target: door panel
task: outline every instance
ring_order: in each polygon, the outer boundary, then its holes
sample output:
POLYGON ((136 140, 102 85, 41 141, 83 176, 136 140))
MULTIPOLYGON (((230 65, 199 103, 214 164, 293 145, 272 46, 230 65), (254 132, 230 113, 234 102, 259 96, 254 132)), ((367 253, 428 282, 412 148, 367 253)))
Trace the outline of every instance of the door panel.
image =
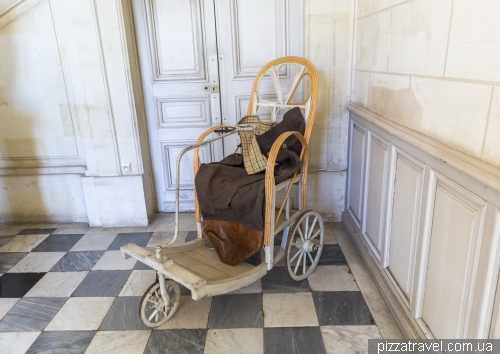
MULTIPOLYGON (((147 122, 156 192, 157 208, 159 212, 174 211, 176 170, 176 158, 183 148, 195 142, 198 136, 211 126, 220 124, 220 97, 218 91, 211 88, 218 87, 217 56, 214 9, 212 0, 133 0, 133 7, 147 117, 147 122)), ((180 174, 182 192, 180 196, 181 210, 193 210, 194 193, 192 159, 192 153, 183 159, 180 174)), ((215 148, 203 150, 205 160, 210 161, 215 148)))
MULTIPOLYGON (((150 147, 157 199, 157 209, 161 212, 175 211, 175 161, 183 148, 193 143, 209 127, 223 124, 234 125, 245 115, 253 78, 260 68, 270 60, 287 55, 301 55, 301 0, 133 0, 133 8, 147 118, 150 147)), ((194 210, 192 152, 181 165, 180 180, 181 189, 180 198, 181 211, 194 210)), ((201 151, 200 156, 203 162, 218 160, 225 154, 231 153, 237 145, 237 136, 226 138, 224 146, 219 142, 201 151)), ((290 87, 295 74, 294 68, 282 68, 281 73, 283 87, 290 87)), ((272 81, 264 78, 261 85, 261 95, 274 98, 271 93, 272 81)), ((259 112, 263 121, 270 118, 269 112, 259 112)), ((301 100, 301 88, 296 93, 296 98, 301 100)))

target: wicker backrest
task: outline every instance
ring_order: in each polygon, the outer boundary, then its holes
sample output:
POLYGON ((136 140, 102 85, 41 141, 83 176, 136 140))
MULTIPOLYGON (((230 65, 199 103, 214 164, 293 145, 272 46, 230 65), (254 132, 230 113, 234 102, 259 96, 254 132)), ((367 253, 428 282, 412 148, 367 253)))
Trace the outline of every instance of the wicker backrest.
POLYGON ((271 112, 271 120, 275 121, 280 110, 288 110, 295 107, 300 107, 307 123, 304 135, 307 142, 309 142, 314 120, 318 95, 318 78, 315 66, 308 60, 304 58, 295 56, 289 56, 276 59, 263 66, 254 79, 250 95, 247 111, 247 115, 258 115, 261 110, 265 109, 271 112), (270 77, 275 90, 276 100, 271 100, 264 96, 270 96, 270 92, 263 93, 259 92, 259 87, 263 78, 270 77), (286 92, 280 83, 280 75, 286 72, 290 75, 291 73, 290 67, 295 67, 295 75, 289 88, 286 92), (300 102, 292 102, 293 97, 297 89, 303 82, 304 97, 304 100, 300 102), (304 82, 306 77, 309 77, 309 82, 304 82))

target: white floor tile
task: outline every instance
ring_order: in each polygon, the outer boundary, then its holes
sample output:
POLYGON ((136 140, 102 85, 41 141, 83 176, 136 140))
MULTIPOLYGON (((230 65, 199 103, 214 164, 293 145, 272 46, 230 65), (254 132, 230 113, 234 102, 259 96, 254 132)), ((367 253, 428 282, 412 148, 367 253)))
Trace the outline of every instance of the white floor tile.
POLYGON ((0 236, 13 236, 18 234, 23 229, 0 229, 0 236))
POLYGON ((2 319, 7 313, 20 299, 18 298, 0 298, 0 319, 2 319))
POLYGON ((114 251, 106 251, 100 259, 95 265, 92 270, 128 270, 133 269, 137 261, 133 258, 125 259, 122 256, 121 251, 118 250, 114 251))
POLYGON ((182 296, 177 311, 171 319, 157 329, 188 329, 207 328, 212 299, 211 297, 206 297, 196 301, 189 296, 182 296))
POLYGON ((87 233, 74 245, 71 251, 89 251, 106 250, 115 238, 117 235, 117 233, 87 233))
POLYGON ((130 354, 143 353, 148 341, 151 331, 102 331, 97 332, 85 353, 88 354, 100 354, 111 353, 130 354))
POLYGON ((13 267, 9 271, 9 273, 24 273, 33 272, 31 273, 47 272, 67 253, 65 252, 31 252, 13 267))
POLYGON ((40 235, 18 235, 16 236, 0 248, 0 252, 31 252, 31 250, 39 244, 46 238, 50 235, 48 234, 42 234, 40 235))
POLYGON ((263 294, 264 327, 294 327, 315 326, 319 325, 311 293, 307 292, 299 293, 289 293, 263 294))
POLYGON ((42 332, 0 332, 0 354, 24 354, 29 348, 40 334, 42 332))
POLYGON ((60 331, 83 330, 97 330, 105 317, 115 299, 114 297, 84 297, 80 298, 69 298, 68 300, 48 325, 45 330, 48 331, 60 331))
POLYGON ((133 270, 127 281, 124 285, 119 295, 120 296, 142 296, 145 292, 156 280, 156 270, 133 270))
POLYGON ((263 353, 264 344, 263 341, 263 329, 257 328, 246 328, 242 329, 212 329, 208 330, 204 354, 231 354, 235 353, 242 354, 254 354, 263 353))
POLYGON ((308 280, 310 287, 313 291, 359 291, 359 288, 353 276, 349 271, 349 267, 346 265, 330 265, 326 266, 318 266, 308 278, 308 280))
POLYGON ((351 354, 352 353, 364 353, 368 352, 368 339, 381 339, 381 335, 376 325, 365 325, 363 326, 324 326, 320 328, 327 353, 351 354))
POLYGON ((50 272, 40 279, 36 285, 24 296, 26 297, 69 297, 83 280, 86 276, 88 272, 50 272))

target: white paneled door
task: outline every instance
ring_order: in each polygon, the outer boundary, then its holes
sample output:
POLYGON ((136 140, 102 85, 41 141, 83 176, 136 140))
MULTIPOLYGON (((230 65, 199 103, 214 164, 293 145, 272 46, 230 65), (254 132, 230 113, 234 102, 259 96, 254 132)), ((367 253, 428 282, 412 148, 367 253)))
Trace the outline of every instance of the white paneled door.
MULTIPOLYGON (((221 124, 234 125, 245 114, 251 86, 254 76, 263 65, 274 58, 289 55, 301 55, 301 0, 133 0, 133 7, 146 113, 158 212, 174 211, 176 172, 175 162, 181 150, 195 142, 199 135, 209 128, 221 124)), ((192 157, 188 152, 181 166, 181 188, 180 199, 181 211, 193 210, 193 191, 194 187, 192 157)), ((217 160, 225 153, 234 151, 237 137, 201 150, 200 157, 203 162, 217 160)), ((284 87, 289 87, 288 82, 293 79, 293 68, 283 68, 280 76, 284 87)), ((263 80, 261 93, 265 94, 267 84, 271 88, 271 80, 263 80)), ((261 112, 262 118, 266 119, 266 112, 261 112)))

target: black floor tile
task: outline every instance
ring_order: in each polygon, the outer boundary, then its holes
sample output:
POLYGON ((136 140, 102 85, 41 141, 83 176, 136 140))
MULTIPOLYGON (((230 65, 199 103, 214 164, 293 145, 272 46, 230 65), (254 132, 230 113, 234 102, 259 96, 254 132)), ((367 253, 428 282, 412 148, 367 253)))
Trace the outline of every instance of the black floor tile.
POLYGON ((0 247, 2 246, 12 239, 15 236, 0 236, 0 247))
POLYGON ((18 298, 23 297, 43 276, 47 273, 5 273, 0 278, 0 298, 18 298))
POLYGON ((39 353, 64 354, 76 354, 85 353, 96 332, 92 331, 59 331, 55 332, 42 332, 40 335, 31 346, 26 353, 29 354, 39 353))
POLYGON ((345 258, 339 245, 324 245, 322 253, 318 265, 344 265, 348 263, 345 258))
POLYGON ((103 271, 93 271, 88 273, 87 275, 77 288, 72 295, 74 297, 103 297, 118 296, 123 286, 128 279, 132 271, 130 270, 105 270, 103 271))
POLYGON ((79 251, 75 252, 69 252, 64 255, 59 261, 51 270, 51 272, 58 272, 81 271, 90 271, 96 263, 101 257, 105 251, 79 251))
POLYGON ((138 261, 137 261, 133 269, 136 270, 153 270, 153 268, 152 268, 142 262, 138 261))
POLYGON ((243 261, 250 264, 256 266, 260 265, 263 261, 264 258, 260 251, 259 251, 254 254, 243 261))
POLYGON ((284 353, 291 354, 319 354, 326 353, 326 351, 320 329, 319 327, 290 327, 286 328, 264 328, 264 353, 269 354, 280 354, 284 353))
POLYGON ((133 243, 137 245, 142 247, 146 247, 153 233, 151 232, 140 232, 136 233, 119 233, 110 245, 107 250, 120 250, 120 247, 125 245, 129 243, 133 243))
POLYGON ((51 235, 46 238, 37 246, 31 252, 66 252, 70 250, 83 236, 83 234, 59 234, 55 235, 51 235))
POLYGON ((32 229, 25 229, 18 233, 18 235, 41 234, 49 234, 53 233, 56 229, 57 228, 34 228, 32 229))
POLYGON ((312 294, 317 316, 320 326, 337 325, 373 325, 375 323, 367 305, 360 291, 339 291, 335 292, 313 292, 312 294))
POLYGON ((5 273, 7 272, 20 261, 29 253, 26 252, 7 252, 3 253, 0 253, 0 273, 5 273))
POLYGON ((197 231, 189 231, 187 234, 186 239, 185 237, 185 242, 189 242, 195 240, 197 237, 198 236, 197 231))
POLYGON ((274 293, 297 292, 305 292, 310 291, 309 283, 307 279, 299 282, 292 279, 288 274, 285 267, 275 267, 265 275, 262 279, 262 289, 264 293, 274 293))
POLYGON ((63 298, 46 297, 44 298, 22 298, 0 321, 0 332, 13 332, 36 331, 42 331, 52 319, 63 305, 67 299, 63 298))
POLYGON ((206 329, 188 329, 184 330, 158 330, 152 332, 146 347, 144 354, 159 354, 163 353, 188 354, 200 354, 204 353, 207 331, 206 329))
POLYGON ((107 314, 100 327, 99 330, 104 331, 134 330, 148 330, 149 328, 143 324, 139 316, 139 310, 140 302, 142 297, 117 297, 107 314))
POLYGON ((221 295, 213 297, 209 319, 208 328, 219 328, 223 329, 238 328, 263 328, 262 294, 258 293, 254 294, 239 294, 221 295))

